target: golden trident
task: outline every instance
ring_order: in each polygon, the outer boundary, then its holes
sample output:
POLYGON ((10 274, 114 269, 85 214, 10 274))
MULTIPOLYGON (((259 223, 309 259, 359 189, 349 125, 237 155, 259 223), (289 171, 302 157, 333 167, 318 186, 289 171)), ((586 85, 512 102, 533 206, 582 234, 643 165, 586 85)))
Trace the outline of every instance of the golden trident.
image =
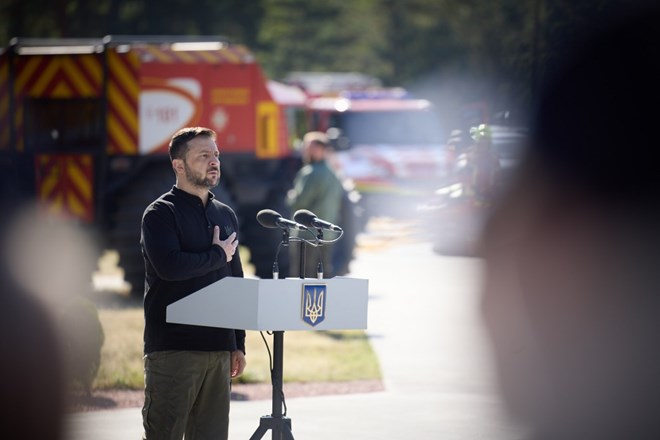
POLYGON ((308 317, 311 323, 315 324, 319 317, 323 316, 323 303, 324 291, 322 290, 320 294, 319 294, 317 289, 313 289, 313 298, 310 291, 308 289, 306 292, 305 313, 305 317, 308 317))

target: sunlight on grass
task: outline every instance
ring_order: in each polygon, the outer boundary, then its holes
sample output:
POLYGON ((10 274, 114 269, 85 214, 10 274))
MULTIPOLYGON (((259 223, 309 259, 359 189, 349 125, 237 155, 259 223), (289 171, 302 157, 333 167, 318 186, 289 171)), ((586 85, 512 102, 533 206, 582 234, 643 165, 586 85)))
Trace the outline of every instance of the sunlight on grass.
MULTIPOLYGON (((284 382, 347 381, 373 379, 381 378, 377 359, 364 332, 360 331, 324 332, 313 332, 286 332, 284 339, 284 382)), ((247 336, 248 368, 242 382, 268 382, 270 376, 268 364, 268 354, 259 332, 248 332, 247 336)), ((272 349, 272 336, 265 335, 268 342, 272 349)))
MULTIPOLYGON (((284 373, 284 382, 309 382, 342 381, 377 379, 381 377, 378 361, 363 331, 319 332, 285 332, 284 373)), ((99 389, 123 388, 140 389, 144 387, 142 354, 143 312, 141 306, 115 309, 100 309, 99 314, 106 337, 102 352, 101 366, 93 388, 99 389)), ((248 332, 246 344, 248 367, 241 381, 247 383, 266 382, 270 380, 268 355, 262 339, 258 332, 248 332)), ((266 334, 266 339, 272 348, 272 337, 266 334)))
POLYGON ((143 388, 144 381, 143 376, 143 365, 142 361, 143 351, 142 335, 143 329, 143 310, 139 308, 128 308, 124 309, 99 309, 99 316, 105 332, 105 340, 101 356, 101 365, 94 385, 96 389, 121 388, 128 388, 132 389, 143 388))

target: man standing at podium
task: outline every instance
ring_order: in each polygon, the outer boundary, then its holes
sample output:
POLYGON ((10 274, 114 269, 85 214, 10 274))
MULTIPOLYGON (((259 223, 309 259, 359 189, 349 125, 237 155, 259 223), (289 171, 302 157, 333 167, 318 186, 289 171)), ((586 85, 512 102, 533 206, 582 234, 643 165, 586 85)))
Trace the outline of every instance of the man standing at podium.
POLYGON ((175 186, 147 207, 142 220, 141 244, 146 268, 144 305, 145 321, 144 343, 145 381, 145 400, 143 410, 144 440, 181 440, 184 435, 186 440, 227 439, 228 432, 231 379, 241 375, 245 366, 245 331, 166 323, 166 306, 227 276, 242 277, 243 272, 237 246, 238 221, 231 208, 215 199, 210 189, 218 185, 221 173, 218 149, 215 140, 215 132, 207 128, 193 127, 179 130, 171 139, 169 153, 176 180, 175 186))

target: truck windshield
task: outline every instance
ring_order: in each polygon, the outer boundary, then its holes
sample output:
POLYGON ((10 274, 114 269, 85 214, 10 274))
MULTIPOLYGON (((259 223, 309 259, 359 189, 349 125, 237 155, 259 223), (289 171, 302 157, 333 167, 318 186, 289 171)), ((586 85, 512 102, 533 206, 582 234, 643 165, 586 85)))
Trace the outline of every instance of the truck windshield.
POLYGON ((384 111, 352 112, 336 113, 330 125, 338 128, 350 139, 351 144, 386 144, 403 145, 438 144, 443 142, 440 124, 436 113, 428 110, 418 111, 384 111))

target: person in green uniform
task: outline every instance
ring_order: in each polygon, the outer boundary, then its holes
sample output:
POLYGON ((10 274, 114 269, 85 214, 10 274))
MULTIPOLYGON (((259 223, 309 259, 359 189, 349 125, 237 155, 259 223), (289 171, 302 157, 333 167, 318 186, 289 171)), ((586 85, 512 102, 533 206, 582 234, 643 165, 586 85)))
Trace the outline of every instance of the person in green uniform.
MULTIPOLYGON (((292 212, 302 209, 309 210, 325 221, 336 224, 340 218, 343 189, 341 181, 329 164, 327 159, 330 153, 330 144, 326 135, 321 132, 308 132, 303 139, 303 157, 304 165, 298 172, 294 180, 293 188, 288 193, 287 200, 292 212)), ((317 265, 320 260, 323 265, 323 271, 326 278, 334 276, 331 254, 331 244, 318 248, 306 246, 306 252, 305 277, 317 277, 317 265)), ((292 246, 291 264, 292 276, 299 276, 299 246, 292 246)))

